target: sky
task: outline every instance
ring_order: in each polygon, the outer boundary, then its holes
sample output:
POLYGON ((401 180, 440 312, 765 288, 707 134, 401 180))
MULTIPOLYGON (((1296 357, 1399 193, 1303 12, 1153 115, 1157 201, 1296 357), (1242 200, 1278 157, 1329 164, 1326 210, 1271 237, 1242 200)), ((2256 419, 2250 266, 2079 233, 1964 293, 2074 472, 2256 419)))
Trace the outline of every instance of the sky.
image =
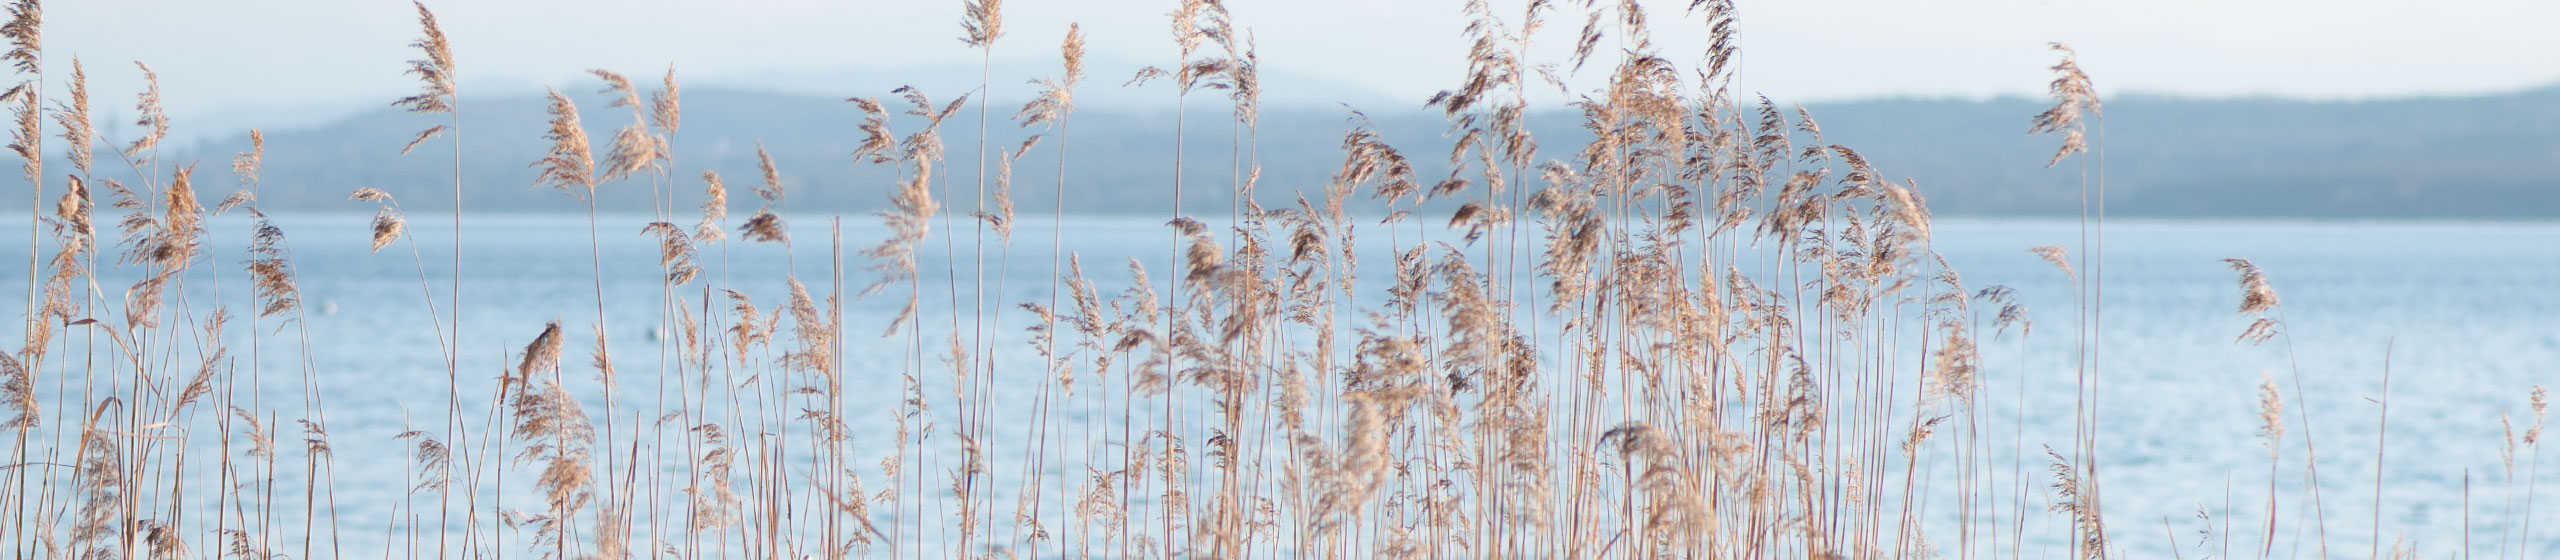
MULTIPOLYGON (((2560 20, 2560 3, 2519 0, 2376 1, 2220 0, 1741 0, 1739 89, 1791 102, 1888 96, 1969 97, 2040 95, 2054 56, 2043 47, 2049 40, 2072 43, 2103 93, 2141 92, 2202 96, 2274 96, 2330 99, 2497 92, 2560 82, 2560 37, 2547 23, 2560 20)), ((596 88, 589 67, 651 77, 673 65, 688 87, 750 87, 832 95, 884 95, 898 75, 973 86, 979 53, 958 42, 961 0, 429 0, 454 45, 464 96, 596 88)), ((58 96, 73 55, 88 67, 99 118, 128 118, 141 81, 133 60, 153 67, 182 136, 219 134, 250 126, 297 127, 384 105, 416 87, 400 73, 419 29, 410 3, 392 0, 53 0, 45 7, 49 91, 58 96)), ((1237 23, 1255 37, 1274 104, 1412 105, 1462 78, 1461 0, 1228 0, 1237 23)), ((1174 0, 1015 0, 1004 6, 1006 33, 992 51, 997 98, 1027 95, 1023 80, 1054 69, 1058 43, 1070 21, 1083 26, 1091 56, 1089 87, 1115 88, 1142 64, 1170 64, 1174 51, 1166 16, 1174 0)), ((1706 30, 1681 0, 1656 1, 1647 9, 1660 52, 1685 66, 1698 60, 1706 30)), ((1538 40, 1540 59, 1561 60, 1583 18, 1580 0, 1559 0, 1538 40)), ((1492 0, 1495 11, 1516 25, 1522 0, 1492 0)))

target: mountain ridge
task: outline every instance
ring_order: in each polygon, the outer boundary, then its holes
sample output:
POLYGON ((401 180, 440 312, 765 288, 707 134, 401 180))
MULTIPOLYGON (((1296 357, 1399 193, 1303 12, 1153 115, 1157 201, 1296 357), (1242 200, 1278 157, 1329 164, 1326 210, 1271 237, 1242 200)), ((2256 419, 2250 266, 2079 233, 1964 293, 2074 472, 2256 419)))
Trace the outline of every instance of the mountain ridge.
MULTIPOLYGON (((2110 216, 2324 218, 2560 218, 2560 91, 2547 86, 2514 92, 2356 100, 2307 100, 2126 95, 2109 101, 2095 129, 2110 216)), ((2076 162, 2045 169, 2055 139, 2024 134, 2040 100, 2005 97, 1985 99, 1896 98, 1808 103, 1828 142, 1856 148, 1889 177, 1913 179, 1936 213, 1954 216, 2064 216, 2080 212, 2076 162)), ((673 207, 689 210, 702 200, 701 170, 718 171, 737 192, 731 211, 751 211, 756 203, 743 189, 756 179, 755 147, 770 148, 786 178, 785 210, 859 212, 884 207, 891 178, 887 170, 851 159, 860 113, 839 98, 709 87, 685 90, 685 126, 674 138, 673 207)), ((450 198, 449 138, 434 140, 406 158, 398 152, 416 132, 443 120, 384 108, 295 129, 268 131, 262 199, 271 209, 354 209, 345 193, 366 185, 392 192, 413 212, 441 210, 450 198)), ((1203 214, 1230 208, 1233 179, 1246 174, 1230 148, 1252 142, 1262 170, 1256 199, 1266 205, 1291 204, 1295 192, 1317 193, 1341 161, 1339 142, 1351 111, 1294 106, 1266 109, 1253 138, 1232 125, 1223 98, 1197 93, 1186 118, 1186 211, 1203 214)), ((1160 214, 1168 212, 1174 114, 1115 107, 1080 111, 1068 121, 1067 214, 1160 214)), ((538 95, 475 97, 464 122, 466 205, 473 212, 570 212, 584 210, 571 197, 532 186, 545 120, 538 95)), ((1415 162, 1418 176, 1429 182, 1446 173, 1448 121, 1418 105, 1362 108, 1380 134, 1415 162)), ((948 168, 942 173, 944 208, 964 214, 975 195, 975 109, 946 124, 948 168)), ((1058 138, 1054 134, 1018 164, 1013 183, 1019 212, 1046 214, 1052 205, 1058 138)), ((1540 159, 1567 159, 1588 137, 1570 108, 1533 109, 1529 124, 1541 144, 1540 159)), ((248 144, 242 133, 161 155, 162 167, 194 160, 215 167, 248 144)), ((576 92, 591 137, 601 143, 629 117, 592 93, 576 92)), ((649 209, 651 180, 636 179, 601 187, 600 207, 611 210, 649 209)), ((989 147, 1006 150, 1029 132, 1007 122, 1014 106, 990 106, 989 147)), ((197 174, 198 189, 228 191, 231 183, 197 174)), ((0 197, 0 207, 23 209, 16 197, 0 197)))

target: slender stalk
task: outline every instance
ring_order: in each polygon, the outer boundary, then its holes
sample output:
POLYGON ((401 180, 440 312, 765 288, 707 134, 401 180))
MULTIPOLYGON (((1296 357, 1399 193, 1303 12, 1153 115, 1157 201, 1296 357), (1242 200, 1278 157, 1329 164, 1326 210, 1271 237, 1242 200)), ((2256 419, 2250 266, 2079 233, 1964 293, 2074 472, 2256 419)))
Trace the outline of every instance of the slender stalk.
POLYGON ((2371 547, 2369 551, 2369 558, 2382 558, 2380 544, 2382 509, 2382 493, 2385 467, 2384 459, 2387 448, 2388 423, 2387 418, 2390 389, 2390 370, 2391 342, 2387 341, 2383 362, 2381 397, 2378 402, 2377 421, 2377 438, 2373 517, 2371 533, 2371 547))

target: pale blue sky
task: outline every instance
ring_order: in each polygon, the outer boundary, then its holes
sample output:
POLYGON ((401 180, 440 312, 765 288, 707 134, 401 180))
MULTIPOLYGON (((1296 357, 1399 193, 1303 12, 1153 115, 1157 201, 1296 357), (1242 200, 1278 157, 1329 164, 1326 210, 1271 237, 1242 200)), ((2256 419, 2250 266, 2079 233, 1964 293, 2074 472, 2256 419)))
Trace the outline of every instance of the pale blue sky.
MULTIPOLYGON (((2560 80, 2559 3, 2514 0, 2384 1, 1743 0, 1741 88, 1792 100, 1904 95, 1942 96, 2035 95, 2043 85, 2047 40, 2073 42, 2103 90, 2208 95, 2272 95, 2330 98, 2508 90, 2560 80)), ((797 91, 850 95, 844 75, 895 75, 903 69, 975 66, 976 54, 957 43, 959 0, 432 0, 456 46, 466 92, 521 93, 546 85, 593 89, 579 72, 593 66, 651 75, 672 62, 695 87, 758 81, 797 91)), ((47 46, 57 75, 75 53, 89 65, 101 112, 127 107, 138 82, 129 60, 147 60, 158 72, 180 127, 288 126, 380 105, 412 88, 399 73, 416 29, 408 2, 392 0, 54 0, 47 7, 47 46)), ((1458 79, 1461 19, 1458 0, 1229 0, 1239 22, 1258 37, 1267 71, 1296 81, 1275 80, 1269 89, 1279 102, 1413 103, 1458 79)), ((1013 1, 1006 7, 1008 34, 994 56, 1025 75, 998 76, 996 94, 1004 98, 1033 69, 1046 70, 1069 20, 1082 23, 1095 53, 1094 86, 1115 87, 1140 63, 1161 63, 1172 55, 1165 17, 1172 0, 1013 1)), ((1654 1, 1652 20, 1665 53, 1686 64, 1703 45, 1703 27, 1675 1, 1654 1)), ((1542 37, 1554 61, 1581 21, 1576 0, 1563 0, 1542 37)), ((1495 0, 1507 18, 1521 1, 1495 0)))

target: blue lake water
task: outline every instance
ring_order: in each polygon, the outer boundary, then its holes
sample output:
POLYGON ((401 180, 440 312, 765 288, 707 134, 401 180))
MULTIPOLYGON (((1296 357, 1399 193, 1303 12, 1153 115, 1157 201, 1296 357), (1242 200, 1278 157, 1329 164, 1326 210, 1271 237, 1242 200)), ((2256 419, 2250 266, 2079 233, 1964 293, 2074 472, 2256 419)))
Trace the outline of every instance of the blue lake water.
MULTIPOLYGON (((2501 412, 2514 416, 2518 434, 2531 422, 2527 390, 2560 377, 2560 227, 2554 224, 2116 221, 2106 227, 2100 402, 2106 510, 2118 544, 2144 557, 2165 556, 2169 531, 2193 548, 2199 506, 2233 522, 2234 550, 2254 549, 2268 481, 2266 450, 2257 443, 2256 388, 2262 374, 2273 374, 2313 423, 2291 425, 2278 482, 2283 527, 2277 554, 2315 540, 2299 437, 2317 442, 2327 540, 2346 557, 2363 554, 2378 506, 2385 545, 2404 537, 2437 557, 2461 543, 2466 477, 2474 552, 2493 554, 2502 538, 2540 554, 2560 553, 2558 498, 2537 501, 2545 522, 2530 539, 2515 533, 2521 513, 2507 509, 2533 459, 2518 456, 2512 477, 2501 463, 2501 412), (2220 258, 2251 258, 2268 272, 2282 296, 2294 362, 2289 367, 2283 339, 2260 347, 2233 342, 2249 320, 2234 314, 2239 290, 2220 258), (2387 349, 2391 373, 2388 446, 2376 471, 2377 407, 2387 349), (2303 400, 2292 394, 2290 369, 2301 372, 2303 400)), ((329 413, 342 544, 357 557, 378 551, 403 484, 402 430, 440 426, 446 384, 435 331, 421 297, 420 274, 445 306, 450 230, 441 216, 420 216, 410 226, 424 271, 403 244, 369 255, 365 215, 278 215, 286 231, 308 310, 311 367, 329 413)), ((1973 286, 2010 285, 2032 311, 2033 334, 1984 340, 1984 435, 2004 486, 2012 454, 2025 452, 2029 474, 2040 473, 2041 444, 2066 449, 2070 440, 2073 302, 2071 285, 2027 248, 2079 241, 2077 222, 1947 219, 1937 224, 1935 246, 1973 286)), ((461 371, 468 387, 486 387, 548 320, 570 327, 570 364, 582 364, 595 311, 584 216, 480 216, 466 223, 461 371)), ((645 217, 607 216, 600 227, 608 326, 627 393, 617 397, 624 431, 655 410, 653 378, 662 354, 655 241, 638 234, 645 217)), ((986 238, 991 308, 990 355, 1001 371, 1039 371, 1017 303, 1047 299, 1051 222, 1026 218, 1009 247, 986 238)), ((767 308, 782 300, 784 277, 793 273, 822 293, 831 271, 827 216, 792 216, 793 252, 764 244, 703 253, 715 282, 737 287, 767 308)), ((1060 224, 1064 249, 1078 253, 1106 294, 1128 281, 1123 262, 1139 257, 1162 279, 1169 240, 1161 219, 1082 218, 1060 224)), ((848 384, 881 412, 895 405, 902 341, 876 338, 903 302, 891 295, 846 301, 848 384)), ((237 217, 213 220, 208 259, 185 296, 191 309, 251 309, 238 265, 247 227, 237 217)), ((234 393, 240 404, 294 419, 303 403, 292 330, 261 334, 259 391, 234 393)), ((951 269, 966 283, 975 239, 964 223, 956 234, 927 241, 920 267, 937 292, 951 269)), ((873 281, 857 251, 883 237, 875 218, 854 215, 843 222, 847 289, 873 281)), ((2028 554, 2062 555, 2059 516, 2030 511, 2028 554)), ((854 420, 855 445, 893 440, 885 411, 854 420)), ((1387 266, 1389 230, 1363 229, 1363 263, 1387 266)), ((17 287, 27 248, 0 243, 0 280, 17 287)), ((63 373, 60 359, 38 378, 51 410, 59 413, 63 373)), ((1955 546, 1953 510, 1932 515, 1932 541, 1943 550, 1955 546)), ((994 418, 997 441, 1018 442, 1023 418, 994 418)), ((1029 383, 995 387, 996 402, 1029 403, 1029 383)), ((299 491, 298 454, 288 453, 278 484, 299 491)), ((239 317, 231 337, 235 359, 246 360, 247 318, 239 317)), ((947 302, 928 301, 923 325, 948 325, 947 302)), ((1021 452, 999 444, 990 460, 1001 474, 1021 452)), ((100 279, 111 297, 132 281, 130 269, 100 279)), ((23 301, 0 297, 0 316, 21 317, 23 301)), ((205 455, 186 477, 214 484, 205 455)), ((210 435, 198 428, 191 453, 213 453, 210 435)), ((464 411, 485 411, 486 395, 462 395, 464 411)), ((26 231, 20 217, 0 222, 0 231, 26 231)), ((1396 241, 1433 234, 1408 227, 1396 241)), ((2029 498, 2042 503, 2041 478, 2029 498)))

